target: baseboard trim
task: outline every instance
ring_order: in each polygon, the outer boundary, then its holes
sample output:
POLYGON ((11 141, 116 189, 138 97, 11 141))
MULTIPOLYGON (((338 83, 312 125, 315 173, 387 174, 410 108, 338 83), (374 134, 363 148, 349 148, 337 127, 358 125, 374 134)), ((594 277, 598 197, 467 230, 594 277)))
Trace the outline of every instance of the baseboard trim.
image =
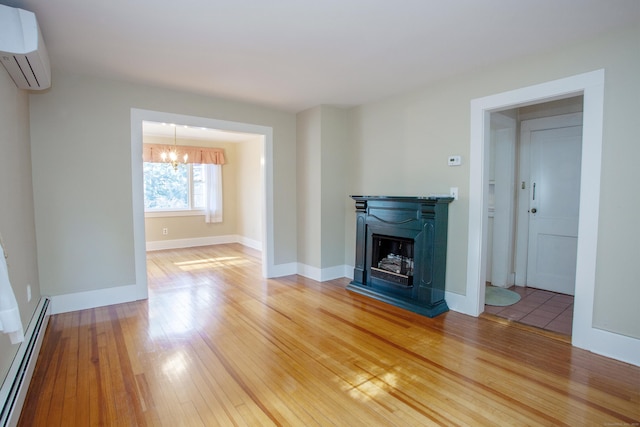
POLYGON ((262 251, 262 242, 257 240, 252 239, 242 236, 237 236, 237 243, 239 243, 247 247, 257 250, 262 251))
POLYGON ((25 333, 25 339, 21 344, 18 350, 0 391, 0 425, 4 427, 13 427, 17 425, 37 360, 48 323, 51 312, 50 300, 46 298, 41 298, 34 313, 25 333))
POLYGON ((622 361, 636 366, 640 366, 640 339, 635 338, 596 328, 591 329, 589 346, 588 350, 594 353, 607 357, 622 361))
POLYGON ((466 296, 462 295, 451 292, 445 290, 445 300, 448 306, 451 311, 455 311, 464 314, 469 314, 464 311, 466 300, 466 296))
POLYGON ((222 236, 213 236, 193 238, 156 241, 150 241, 146 242, 146 250, 151 251, 183 248, 205 246, 222 244, 237 243, 243 238, 237 235, 224 235, 222 236))
POLYGON ((283 264, 273 265, 270 270, 267 278, 273 278, 286 276, 298 274, 297 267, 297 263, 287 263, 283 264))
POLYGON ((311 266, 301 263, 297 263, 296 272, 300 275, 316 281, 321 282, 337 279, 345 277, 345 271, 347 270, 347 266, 341 265, 325 268, 319 268, 311 266))
POLYGON ((52 301, 51 314, 57 314, 100 307, 110 305, 135 301, 138 300, 138 285, 128 285, 109 288, 52 296, 50 297, 52 301))

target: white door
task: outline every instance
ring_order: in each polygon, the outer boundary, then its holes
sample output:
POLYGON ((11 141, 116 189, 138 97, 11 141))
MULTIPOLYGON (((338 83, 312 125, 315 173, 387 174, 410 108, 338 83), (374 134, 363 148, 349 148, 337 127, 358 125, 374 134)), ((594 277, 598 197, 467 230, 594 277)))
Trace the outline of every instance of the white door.
POLYGON ((527 196, 528 232, 526 279, 527 286, 573 295, 575 291, 575 274, 576 268, 580 186, 582 128, 582 118, 579 114, 558 118, 538 119, 522 124, 522 144, 523 154, 529 154, 529 179, 523 181, 527 196))

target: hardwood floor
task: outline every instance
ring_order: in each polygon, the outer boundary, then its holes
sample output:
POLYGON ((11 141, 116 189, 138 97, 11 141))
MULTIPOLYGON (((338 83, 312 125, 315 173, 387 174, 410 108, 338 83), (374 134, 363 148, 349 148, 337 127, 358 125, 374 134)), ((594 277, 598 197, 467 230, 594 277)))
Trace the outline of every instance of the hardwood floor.
POLYGON ((260 277, 259 254, 238 244, 148 253, 149 300, 57 315, 51 319, 20 421, 20 426, 144 426, 264 426, 271 425, 304 426, 541 425, 636 425, 640 419, 640 368, 575 349, 565 342, 482 318, 475 318, 452 312, 429 319, 344 290, 348 279, 319 283, 296 275, 269 281, 260 277))

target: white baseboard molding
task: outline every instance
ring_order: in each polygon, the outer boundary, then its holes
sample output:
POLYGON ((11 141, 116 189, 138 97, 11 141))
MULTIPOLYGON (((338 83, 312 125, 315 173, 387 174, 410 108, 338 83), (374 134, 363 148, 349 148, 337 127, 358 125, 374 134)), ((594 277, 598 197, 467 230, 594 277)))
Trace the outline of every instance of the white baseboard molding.
POLYGON ((213 236, 193 238, 156 241, 150 241, 146 242, 146 250, 149 251, 184 248, 234 243, 238 243, 242 236, 234 235, 224 235, 222 236, 213 236))
POLYGON ((237 243, 239 243, 247 247, 257 250, 262 251, 262 242, 257 240, 252 239, 242 236, 237 236, 237 243))
POLYGON ((354 274, 354 266, 350 265, 345 265, 343 266, 344 268, 343 277, 353 280, 354 274))
POLYGON ((0 427, 13 427, 17 425, 22 409, 37 360, 51 312, 50 300, 46 298, 41 298, 25 332, 25 338, 18 350, 0 390, 0 427))
POLYGON ((592 327, 590 337, 591 337, 588 350, 594 353, 607 357, 622 361, 636 366, 640 366, 640 339, 634 338, 592 327))
POLYGON ((468 314, 463 309, 466 303, 466 296, 462 295, 451 292, 445 290, 445 300, 448 306, 451 311, 455 311, 464 314, 468 314))
POLYGON ((56 314, 87 309, 122 303, 130 302, 138 300, 139 290, 137 285, 121 286, 61 295, 51 296, 51 313, 56 314))
POLYGON ((311 279, 316 281, 321 282, 332 280, 344 277, 345 267, 344 265, 335 266, 321 269, 321 268, 314 267, 301 263, 297 263, 297 274, 311 279))
POLYGON ((283 264, 273 265, 268 274, 268 278, 274 278, 292 275, 298 274, 297 267, 297 263, 289 263, 283 264))

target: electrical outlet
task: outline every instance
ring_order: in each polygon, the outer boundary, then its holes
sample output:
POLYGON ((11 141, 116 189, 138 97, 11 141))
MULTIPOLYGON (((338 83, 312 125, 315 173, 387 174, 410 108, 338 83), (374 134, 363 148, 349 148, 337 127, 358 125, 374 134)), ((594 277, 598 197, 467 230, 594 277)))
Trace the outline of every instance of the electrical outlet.
POLYGON ((458 200, 458 187, 451 187, 450 190, 450 196, 454 198, 454 200, 458 200))
POLYGON ((168 229, 169 228, 165 227, 163 228, 162 229, 162 234, 164 235, 168 235, 168 229))
POLYGON ((449 166, 457 166, 461 165, 461 160, 462 162, 461 156, 457 155, 452 155, 448 157, 447 162, 449 166))

